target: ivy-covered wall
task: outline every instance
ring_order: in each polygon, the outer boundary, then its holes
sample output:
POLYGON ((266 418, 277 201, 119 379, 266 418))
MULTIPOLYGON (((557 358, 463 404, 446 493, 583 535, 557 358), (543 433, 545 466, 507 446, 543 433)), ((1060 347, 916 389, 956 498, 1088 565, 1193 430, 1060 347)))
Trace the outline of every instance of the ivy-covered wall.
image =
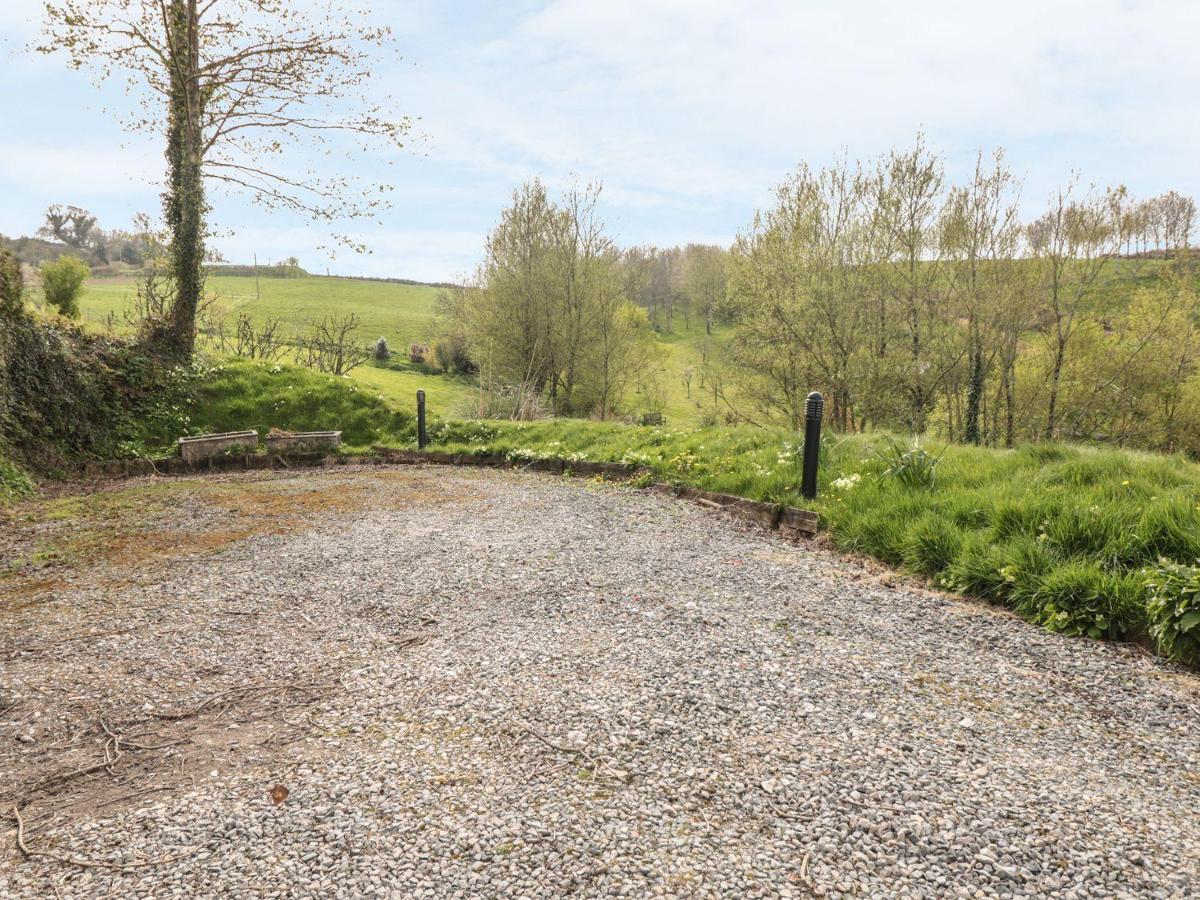
POLYGON ((0 315, 0 444, 31 468, 49 473, 82 460, 137 455, 149 429, 165 433, 158 420, 170 413, 188 387, 187 373, 137 346, 113 338, 90 335, 66 320, 0 315))

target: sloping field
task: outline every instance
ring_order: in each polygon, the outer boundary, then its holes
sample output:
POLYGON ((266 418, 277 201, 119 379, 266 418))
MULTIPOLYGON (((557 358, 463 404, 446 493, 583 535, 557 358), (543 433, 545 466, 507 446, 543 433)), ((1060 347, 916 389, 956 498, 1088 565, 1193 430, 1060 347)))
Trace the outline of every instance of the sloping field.
MULTIPOLYGON (((425 389, 430 407, 444 416, 468 409, 474 379, 428 375, 407 363, 407 350, 412 343, 430 344, 433 335, 437 287, 311 275, 292 278, 233 276, 213 276, 208 281, 215 316, 232 322, 240 314, 249 315, 257 324, 273 318, 282 322, 281 338, 304 331, 312 321, 331 315, 357 315, 362 323, 356 336, 365 346, 383 335, 395 355, 387 366, 369 363, 353 371, 352 378, 404 409, 412 409, 416 390, 425 389)), ((660 336, 663 355, 660 377, 666 400, 664 412, 668 422, 681 425, 696 424, 710 400, 700 388, 698 375, 693 378, 690 397, 681 375, 686 368, 699 369, 704 344, 721 341, 728 332, 719 330, 713 338, 706 337, 702 324, 693 321, 693 329, 660 336)), ((137 287, 133 278, 92 279, 86 286, 81 305, 84 321, 96 328, 127 328, 126 314, 132 309, 137 287)))

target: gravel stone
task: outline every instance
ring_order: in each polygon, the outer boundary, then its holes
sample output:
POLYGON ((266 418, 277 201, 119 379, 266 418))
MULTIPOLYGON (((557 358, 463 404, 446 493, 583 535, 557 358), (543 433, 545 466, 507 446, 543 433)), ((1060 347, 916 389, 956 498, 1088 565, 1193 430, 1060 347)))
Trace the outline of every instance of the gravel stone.
MULTIPOLYGON (((132 718, 189 705, 186 673, 219 666, 246 682, 336 672, 335 682, 315 700, 281 695, 276 717, 296 725, 285 746, 254 756, 252 712, 230 704, 218 724, 253 745, 234 765, 211 762, 204 777, 133 804, 42 828, 28 842, 59 855, 120 866, 172 858, 136 868, 94 868, 11 852, 0 868, 0 895, 7 897, 691 897, 1187 897, 1200 890, 1200 681, 1133 648, 1052 635, 999 610, 930 592, 871 566, 758 530, 716 511, 645 491, 507 471, 341 467, 325 472, 228 476, 394 485, 444 492, 444 500, 330 514, 290 533, 255 536, 108 588, 95 614, 130 615, 149 625, 112 640, 80 643, 6 673, 4 689, 25 697, 39 684, 65 704, 85 665, 157 671, 102 698, 132 718), (290 792, 278 806, 267 796, 276 783, 290 792)), ((1 722, 11 753, 44 752, 31 744, 1 722)), ((79 608, 98 601, 81 588, 79 608)))

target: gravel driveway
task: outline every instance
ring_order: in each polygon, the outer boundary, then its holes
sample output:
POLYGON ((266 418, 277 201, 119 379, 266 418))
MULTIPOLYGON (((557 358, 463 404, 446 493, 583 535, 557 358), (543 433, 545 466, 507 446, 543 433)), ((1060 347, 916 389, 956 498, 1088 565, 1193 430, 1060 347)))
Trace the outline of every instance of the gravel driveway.
MULTIPOLYGON (((22 809, 23 858, 11 817, 0 881, 1 896, 493 897, 1190 896, 1200 892, 1200 681, 1129 648, 1055 637, 996 610, 930 593, 874 568, 758 531, 716 512, 649 492, 506 471, 341 468, 303 475, 260 473, 224 478, 227 490, 324 491, 300 520, 192 548, 96 565, 5 602, 0 800, 22 809)), ((178 526, 214 527, 214 512, 192 479, 168 514, 178 526)))

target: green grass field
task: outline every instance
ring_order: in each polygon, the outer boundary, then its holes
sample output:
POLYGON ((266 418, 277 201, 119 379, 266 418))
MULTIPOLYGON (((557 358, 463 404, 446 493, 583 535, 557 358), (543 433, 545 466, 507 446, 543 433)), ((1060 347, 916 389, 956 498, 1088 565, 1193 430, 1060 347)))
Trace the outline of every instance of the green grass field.
MULTIPOLYGON (((281 321, 280 337, 303 332, 311 321, 330 315, 356 315, 362 321, 356 336, 365 345, 385 336, 394 355, 387 364, 367 363, 352 371, 352 379, 401 409, 413 406, 417 389, 425 390, 430 409, 445 415, 462 414, 471 404, 471 393, 477 389, 473 379, 424 373, 407 363, 407 350, 412 343, 430 344, 433 335, 437 287, 322 276, 282 277, 210 276, 207 287, 214 300, 212 315, 219 320, 231 320, 245 313, 258 325, 272 318, 281 321)), ((698 378, 693 379, 690 399, 681 374, 687 367, 699 368, 703 343, 723 340, 729 332, 721 331, 709 339, 698 322, 691 329, 659 336, 665 354, 659 375, 665 394, 664 416, 669 424, 695 425, 711 401, 698 386, 698 378)), ((137 291, 133 277, 89 280, 81 300, 82 319, 90 328, 126 330, 137 291)))

